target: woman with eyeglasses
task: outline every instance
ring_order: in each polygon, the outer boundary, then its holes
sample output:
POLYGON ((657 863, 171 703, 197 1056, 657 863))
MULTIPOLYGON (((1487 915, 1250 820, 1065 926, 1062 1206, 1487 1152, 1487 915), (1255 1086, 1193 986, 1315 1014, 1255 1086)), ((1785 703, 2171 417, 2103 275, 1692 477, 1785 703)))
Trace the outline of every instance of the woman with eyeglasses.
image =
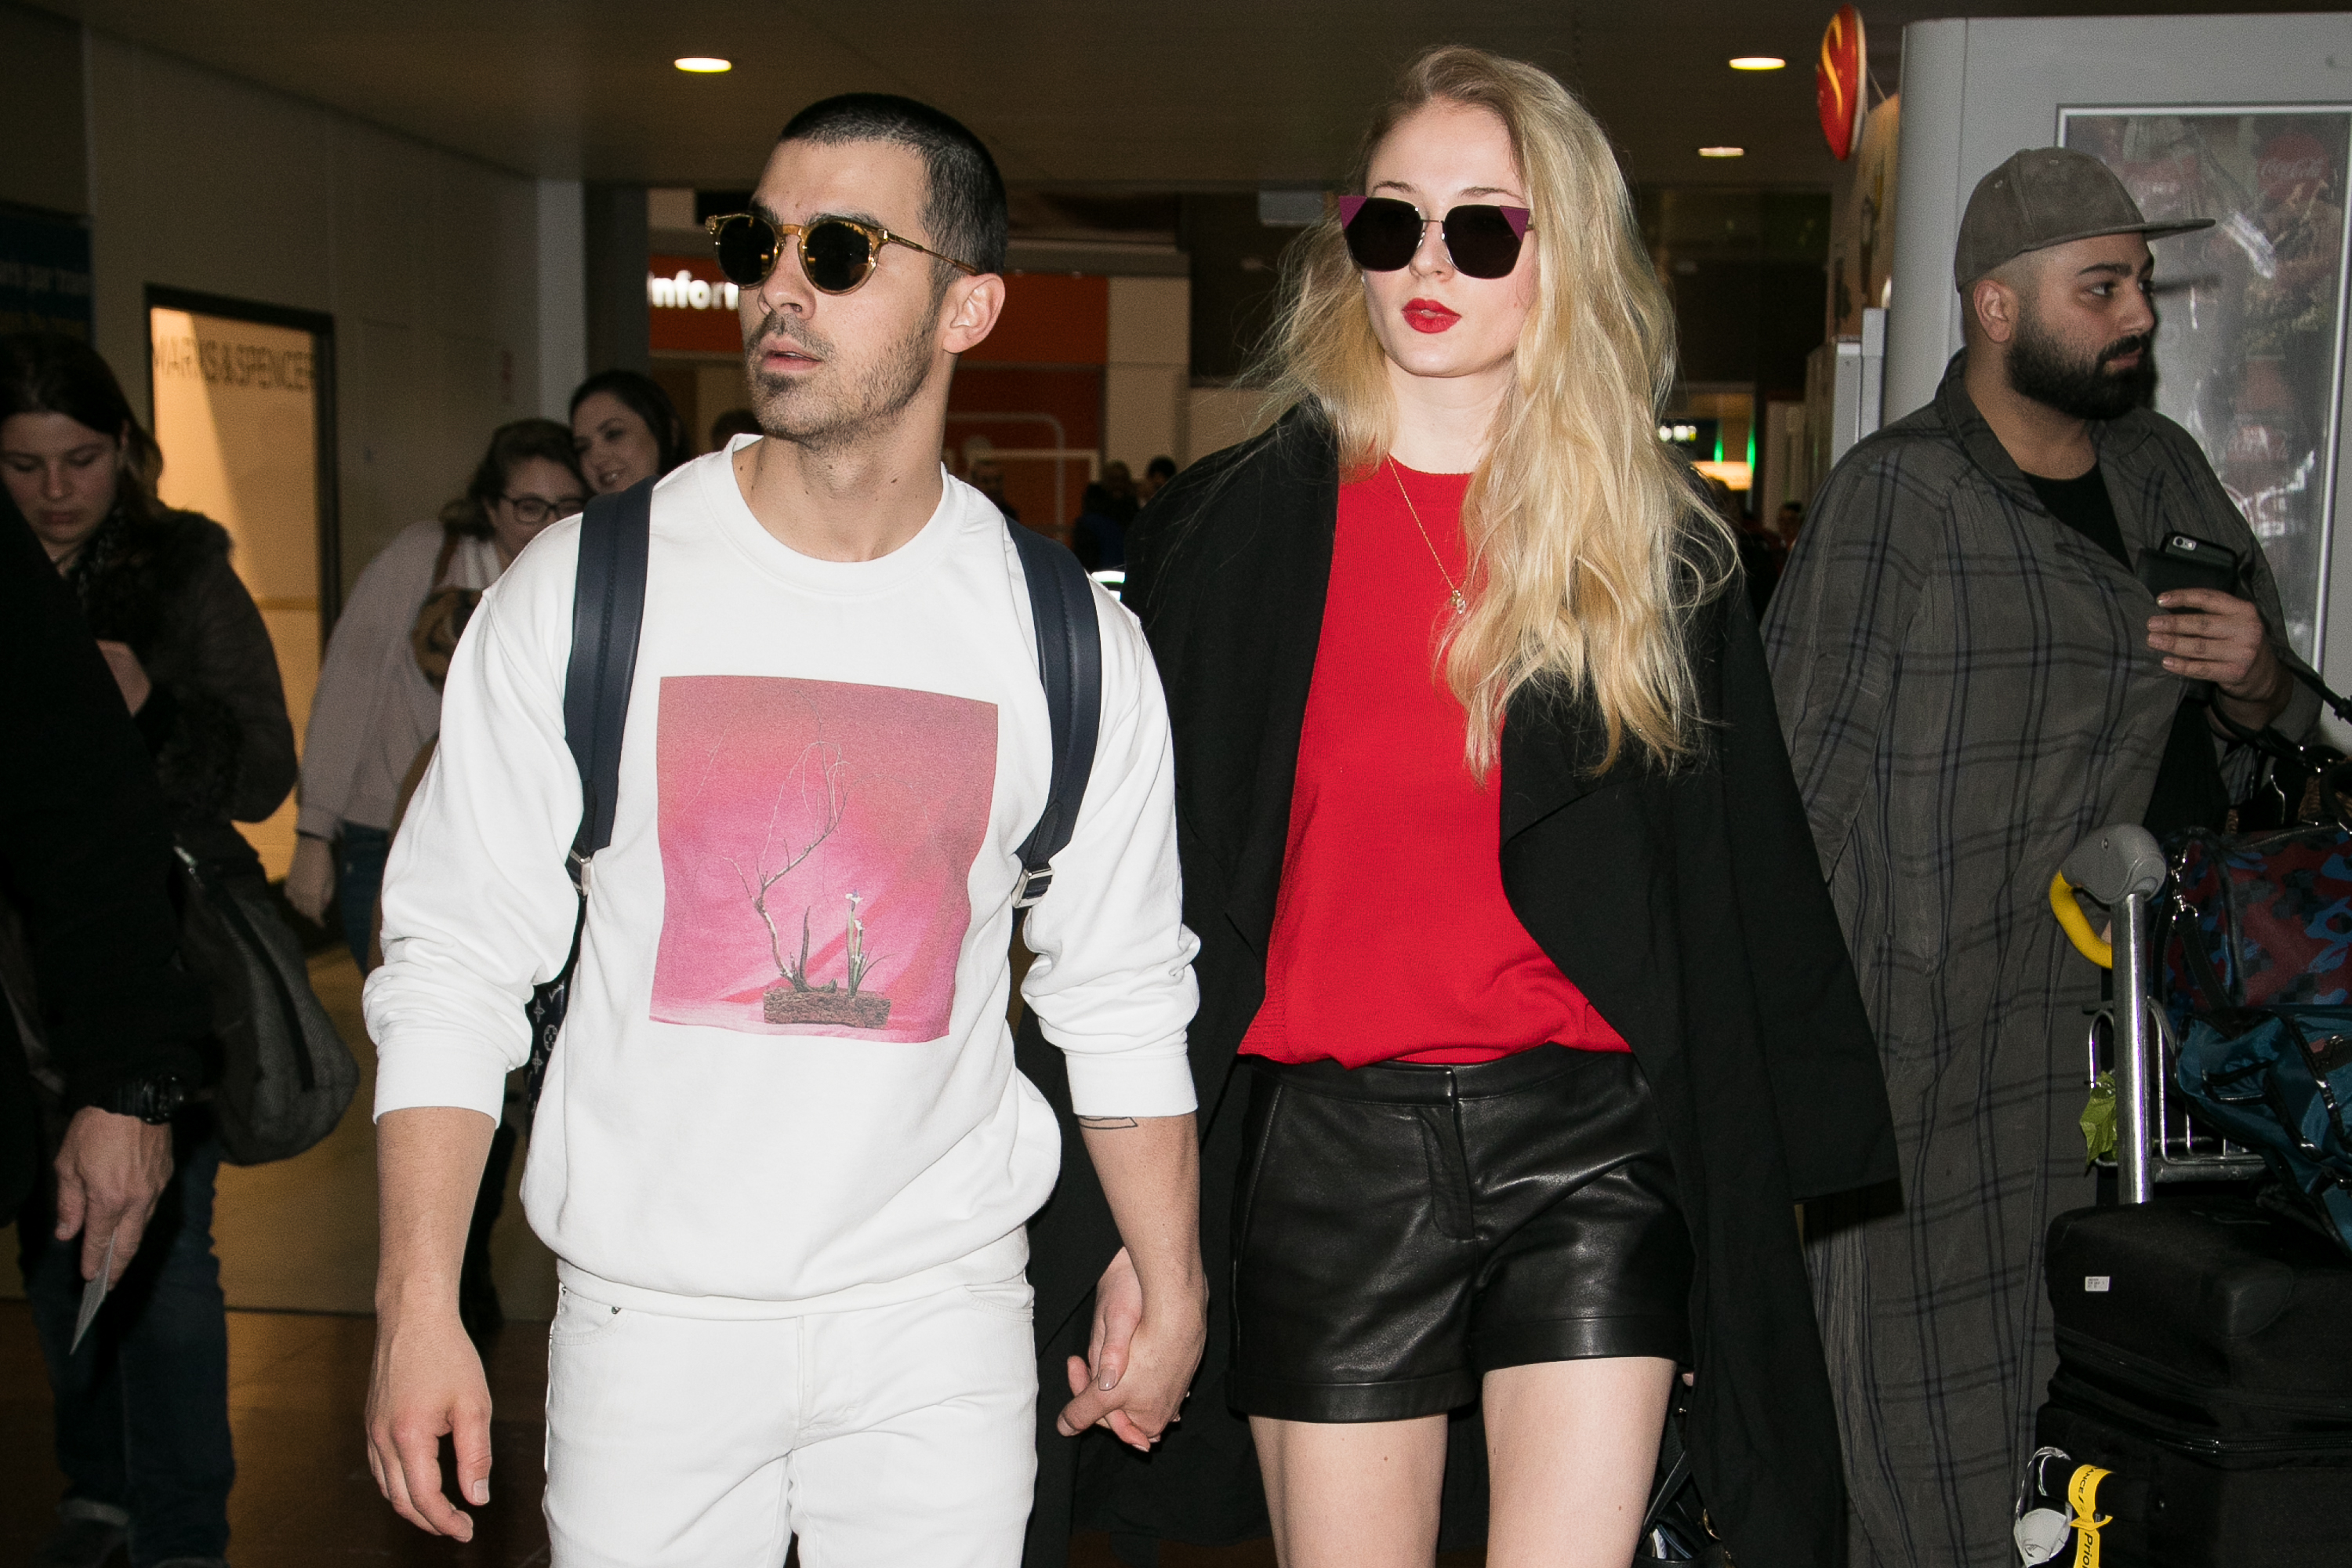
POLYGON ((438 520, 413 523, 367 565, 338 618, 323 660, 304 740, 297 855, 287 882, 288 898, 306 917, 321 920, 340 888, 342 932, 356 962, 367 966, 373 912, 402 786, 439 727, 440 681, 449 651, 474 601, 542 528, 583 508, 590 489, 577 464, 572 432, 549 419, 525 419, 496 431, 463 496, 445 506, 438 520))
POLYGON ((612 369, 589 377, 573 392, 569 407, 579 467, 597 494, 613 493, 628 489, 645 479, 663 476, 693 456, 687 427, 667 393, 647 374, 627 369, 612 369))
MULTIPOLYGON (((1786 759, 1729 536, 1654 426, 1674 374, 1673 321, 1606 135, 1573 96, 1537 68, 1451 47, 1418 58, 1371 125, 1350 194, 1294 248, 1267 369, 1283 417, 1260 437, 1195 464, 1158 495, 1129 542, 1128 595, 1156 650, 1174 727, 1186 924, 1200 936, 1201 1006, 1190 1036, 1205 1133, 1203 1247, 1220 1290, 1198 1397, 1147 1473, 1108 1454, 1080 1485, 1111 1485, 1119 1515, 1204 1541, 1246 1518, 1202 1479, 1244 1472, 1253 1443, 1279 1556, 1287 1568, 1430 1564, 1444 1525, 1447 1546, 1475 1544, 1482 1500, 1493 1568, 1624 1568, 1637 1551, 1682 1556, 1643 1517, 1671 1404, 1682 1390, 1705 1507, 1743 1568, 1790 1568, 1843 1560, 1840 1452, 1793 1215, 1800 1200, 1891 1175, 1889 1120, 1874 1047, 1786 759)), ((1135 1302, 1123 1257, 1112 1257, 1071 1382, 1116 1380, 1135 1302)), ((1032 1228, 1036 1255, 1068 1256, 1089 1205, 1068 1168, 1063 1194, 1032 1228)))
MULTIPOLYGON (((589 496, 570 430, 553 421, 533 417, 498 428, 464 495, 444 506, 439 519, 406 528, 363 572, 329 641, 306 733, 297 856, 286 887, 289 900, 310 920, 320 920, 339 891, 341 931, 362 972, 374 966, 377 907, 390 842, 438 738, 442 686, 451 656, 483 592, 543 528, 583 510, 589 496)), ((468 1230, 459 1285, 461 1321, 478 1340, 503 1321, 488 1249, 524 1117, 513 1113, 496 1130, 468 1230)))

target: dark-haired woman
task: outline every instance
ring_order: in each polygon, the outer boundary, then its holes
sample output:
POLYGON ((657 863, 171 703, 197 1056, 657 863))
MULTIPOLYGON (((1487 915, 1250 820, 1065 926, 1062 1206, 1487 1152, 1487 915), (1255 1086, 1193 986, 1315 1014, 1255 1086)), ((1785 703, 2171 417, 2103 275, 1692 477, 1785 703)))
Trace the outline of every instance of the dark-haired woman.
MULTIPOLYGON (((1690 1372, 1688 1439, 1712 1519, 1742 1568, 1811 1568, 1843 1559, 1840 1447, 1792 1212, 1796 1202, 1892 1174, 1891 1129, 1876 1055, 1787 760, 1728 533, 1654 432, 1673 373, 1673 324, 1606 132, 1551 76, 1470 48, 1441 48, 1414 62, 1368 134, 1352 194, 1297 246, 1269 367, 1286 417, 1172 480, 1129 540, 1128 589, 1162 673, 1173 733, 1186 925, 1199 934, 1200 1007, 1189 1034, 1204 1132, 1202 1250, 1219 1296, 1198 1398, 1146 1470, 1105 1442, 1083 1480, 1111 1494, 1088 1510, 1198 1541, 1240 1534, 1247 1515, 1210 1486, 1255 1462, 1284 1568, 1426 1568, 1442 1542, 1442 1505, 1487 1503, 1490 1568, 1624 1568, 1633 1555, 1679 1370, 1690 1372), (1448 1469, 1449 1441, 1483 1425, 1487 1473, 1448 1469)), ((1039 1324, 1058 1321, 1097 1284, 1095 1334, 1069 1348, 1072 1382, 1113 1380, 1136 1298, 1122 1260, 1092 1279, 1058 1262, 1093 1206, 1072 1164, 1031 1234, 1039 1324)))
POLYGON ((411 524, 366 567, 339 617, 323 660, 305 737, 297 853, 286 890, 297 910, 320 920, 340 889, 342 931, 357 963, 366 967, 373 913, 400 788, 439 727, 440 674, 459 625, 452 626, 540 529, 583 507, 588 486, 577 464, 572 434, 550 419, 524 419, 499 428, 463 495, 444 509, 440 519, 411 524), (420 627, 429 603, 443 612, 420 627))
POLYGON ((573 393, 569 408, 581 470, 597 493, 615 493, 648 478, 664 475, 694 455, 686 426, 667 393, 652 378, 635 371, 616 368, 590 376, 573 393))
MULTIPOLYGON (((230 538, 211 520, 161 506, 152 488, 161 457, 103 359, 83 342, 51 333, 0 338, 0 475, 50 559, 72 587, 152 754, 178 847, 223 879, 260 883, 260 861, 232 824, 268 817, 294 784, 295 749, 273 647, 258 610, 229 563, 230 538)), ((52 1238, 53 1185, 41 1190, 16 1217, 22 1265, 54 1388, 58 1458, 69 1481, 58 1533, 41 1562, 98 1562, 129 1532, 135 1563, 216 1561, 226 1549, 226 1498, 234 1470, 226 1413, 226 1321, 209 1226, 221 1147, 202 1105, 173 1116, 173 1175, 130 1268, 78 1353, 68 1354, 81 1289, 78 1247, 52 1238)))

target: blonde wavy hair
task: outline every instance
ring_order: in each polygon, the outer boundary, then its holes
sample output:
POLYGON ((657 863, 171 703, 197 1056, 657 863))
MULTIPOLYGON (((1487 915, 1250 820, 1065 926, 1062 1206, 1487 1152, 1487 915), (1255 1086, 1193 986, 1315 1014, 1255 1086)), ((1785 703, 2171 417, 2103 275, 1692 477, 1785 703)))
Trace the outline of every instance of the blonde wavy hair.
MULTIPOLYGON (((1362 191, 1375 149, 1403 120, 1433 102, 1485 107, 1504 121, 1529 199, 1541 282, 1515 356, 1516 375, 1464 503, 1470 608, 1438 646, 1444 678, 1466 712, 1465 756, 1482 781, 1496 759, 1504 714, 1516 693, 1532 682, 1591 700, 1606 728, 1605 772, 1628 746, 1669 771, 1696 753, 1699 703, 1680 625, 1729 577, 1732 535, 1697 490, 1690 469, 1659 440, 1656 425, 1675 376, 1675 336, 1673 309, 1642 243, 1630 194, 1603 129, 1567 89, 1542 69, 1470 47, 1441 46, 1415 58, 1371 123, 1359 156, 1351 188, 1362 191)), ((1371 325, 1365 288, 1335 214, 1299 238, 1286 263, 1285 297, 1258 365, 1271 410, 1305 403, 1318 408, 1337 435, 1343 475, 1359 479, 1381 461, 1394 441, 1396 416, 1384 353, 1371 325)))

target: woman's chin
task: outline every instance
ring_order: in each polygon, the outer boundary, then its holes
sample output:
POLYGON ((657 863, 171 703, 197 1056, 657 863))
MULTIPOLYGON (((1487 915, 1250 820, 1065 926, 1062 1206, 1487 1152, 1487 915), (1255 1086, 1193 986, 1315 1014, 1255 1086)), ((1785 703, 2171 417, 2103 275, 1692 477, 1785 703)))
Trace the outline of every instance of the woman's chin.
POLYGON ((104 518, 76 518, 69 521, 53 521, 37 516, 27 519, 32 530, 47 547, 54 551, 71 551, 83 543, 96 531, 104 518))
POLYGON ((1508 364, 1512 355, 1507 344, 1500 353, 1465 339, 1449 342, 1453 333, 1430 336, 1411 333, 1408 341, 1389 340, 1383 343, 1390 358, 1403 374, 1423 379, 1455 379, 1488 374, 1508 364))

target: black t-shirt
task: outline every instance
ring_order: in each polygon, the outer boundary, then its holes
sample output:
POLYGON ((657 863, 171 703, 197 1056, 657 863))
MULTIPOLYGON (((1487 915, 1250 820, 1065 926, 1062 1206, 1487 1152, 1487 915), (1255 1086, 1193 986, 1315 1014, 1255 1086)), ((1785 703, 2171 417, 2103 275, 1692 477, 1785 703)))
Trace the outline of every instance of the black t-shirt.
MULTIPOLYGON (((2175 714, 2142 826, 2158 837, 2184 826, 2223 827, 2229 804, 2200 686, 2183 699, 2175 714)), ((2069 479, 2054 479, 2029 474, 2024 476, 2044 505, 2061 521, 2103 549, 2128 571, 2133 568, 2100 468, 2095 465, 2084 475, 2069 479)))

